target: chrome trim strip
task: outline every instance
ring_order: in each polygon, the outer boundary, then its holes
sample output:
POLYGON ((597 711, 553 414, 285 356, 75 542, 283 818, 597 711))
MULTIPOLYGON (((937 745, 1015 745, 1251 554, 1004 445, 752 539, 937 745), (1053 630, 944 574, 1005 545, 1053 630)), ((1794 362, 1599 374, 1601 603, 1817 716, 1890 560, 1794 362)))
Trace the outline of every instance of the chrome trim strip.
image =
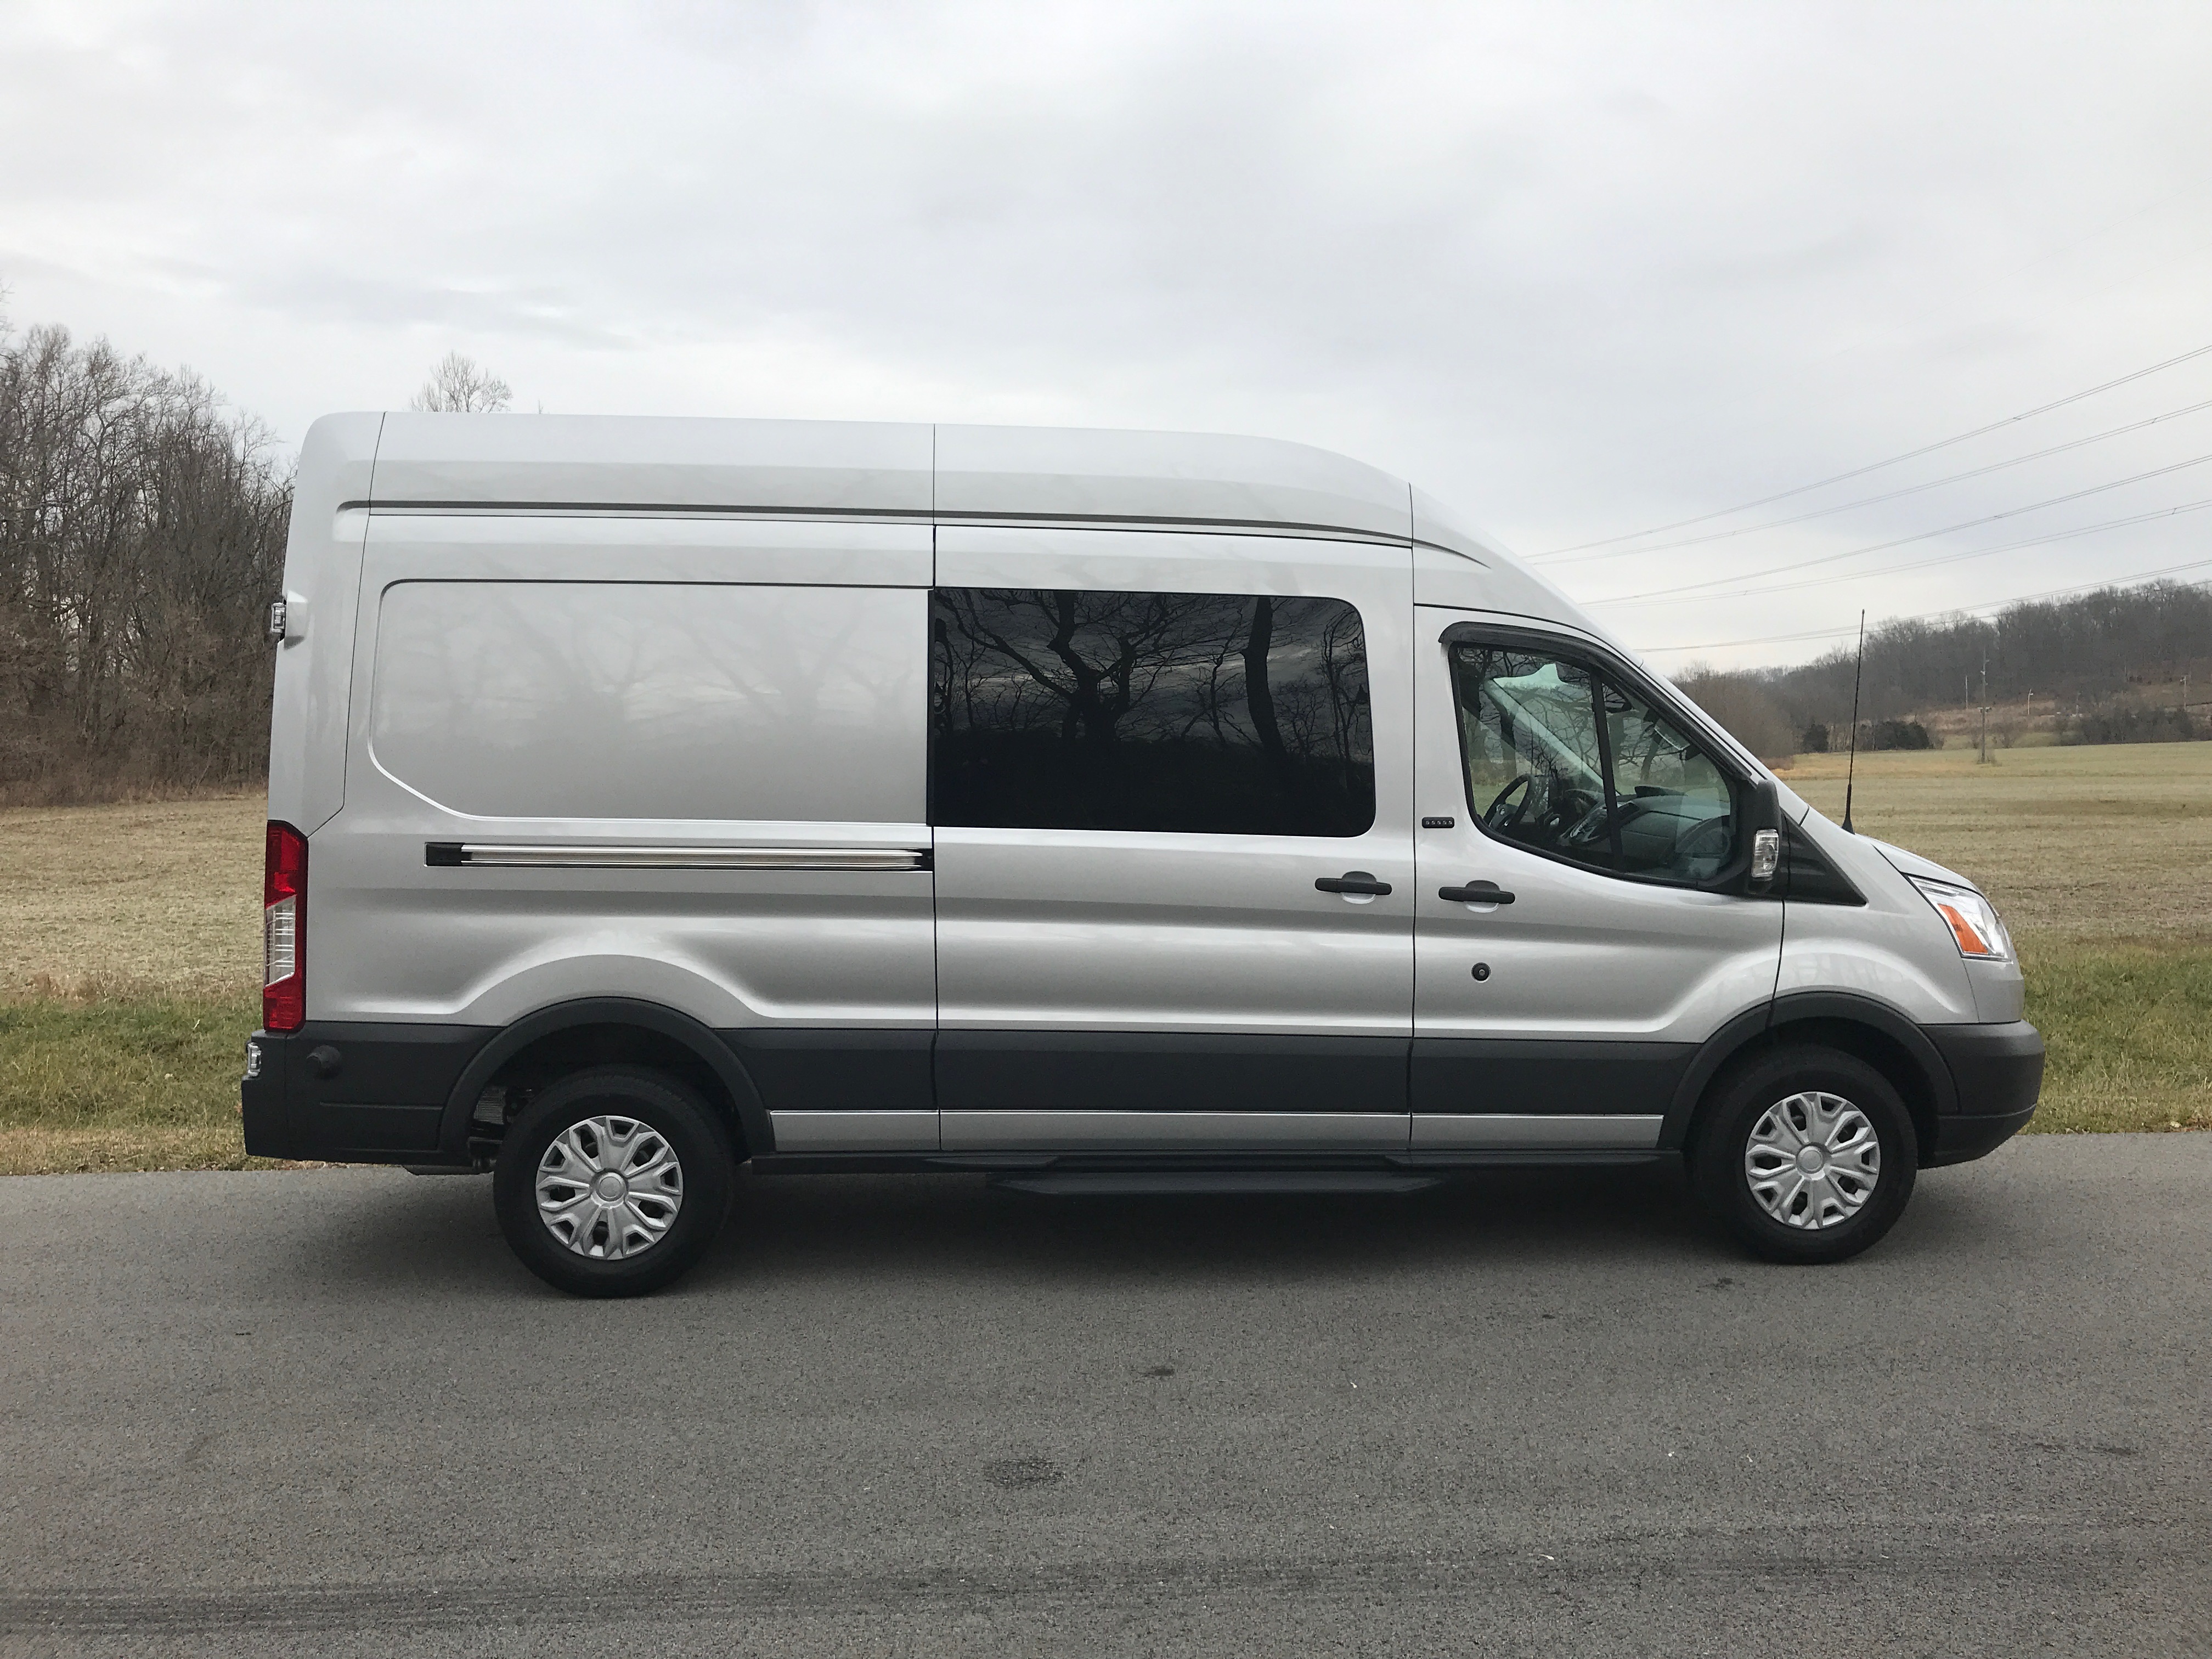
POLYGON ((940 1115, 942 1146, 945 1152, 1020 1151, 1249 1150, 1253 1149, 1404 1151, 1408 1118, 1401 1113, 1276 1113, 1051 1110, 946 1110, 940 1115))
MULTIPOLYGON (((338 512, 362 510, 380 516, 684 519, 766 522, 890 522, 951 527, 1069 529, 1119 529, 1352 542, 1395 547, 1408 546, 1415 540, 1405 532, 1309 521, 1116 514, 936 513, 902 508, 643 502, 532 501, 356 500, 340 502, 338 512)), ((1485 561, 1431 540, 1418 543, 1481 565, 1485 561)))
POLYGON ((1540 1115, 1498 1114, 1417 1114, 1413 1117, 1412 1150, 1651 1150, 1656 1146, 1663 1119, 1661 1115, 1540 1115))
POLYGON ((927 849, 857 848, 670 847, 465 843, 442 845, 452 849, 452 856, 429 858, 431 862, 491 866, 643 869, 735 869, 800 871, 911 871, 928 867, 930 854, 927 849))
POLYGON ((776 1153, 880 1152, 937 1152, 939 1148, 938 1114, 933 1110, 819 1110, 773 1111, 769 1114, 776 1153))

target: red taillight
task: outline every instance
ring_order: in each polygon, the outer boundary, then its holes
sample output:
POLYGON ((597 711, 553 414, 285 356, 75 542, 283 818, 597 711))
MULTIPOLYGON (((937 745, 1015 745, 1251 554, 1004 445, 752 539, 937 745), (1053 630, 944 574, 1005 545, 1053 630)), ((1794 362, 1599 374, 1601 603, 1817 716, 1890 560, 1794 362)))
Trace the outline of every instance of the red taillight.
POLYGON ((304 955, 307 861, 307 837, 288 824, 270 821, 266 830, 264 874, 264 1028, 272 1031, 296 1031, 304 1022, 304 955))

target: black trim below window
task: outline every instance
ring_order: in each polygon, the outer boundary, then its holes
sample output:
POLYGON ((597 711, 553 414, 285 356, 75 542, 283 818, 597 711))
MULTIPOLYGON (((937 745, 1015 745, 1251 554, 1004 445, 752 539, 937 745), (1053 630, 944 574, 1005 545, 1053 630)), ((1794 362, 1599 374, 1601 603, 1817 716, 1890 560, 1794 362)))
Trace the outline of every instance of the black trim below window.
POLYGON ((1773 892, 1791 902, 1863 907, 1868 902, 1849 878, 1796 825, 1785 824, 1783 830, 1783 848, 1781 863, 1773 892))
POLYGON ((1561 1115, 1662 1115, 1698 1053, 1698 1044, 1604 1040, 1545 1040, 1425 1036, 1413 1039, 1411 1059, 1411 1102, 1413 1113, 1561 1115))
POLYGON ((937 1098, 942 1110, 1067 1110, 1400 1114, 1407 1110, 1407 1058, 1410 1038, 1316 1036, 1187 1033, 1091 1033, 1061 1031, 947 1030, 938 1036, 936 1065, 937 1098))
POLYGON ((773 1111, 929 1110, 935 1108, 930 1059, 933 1036, 932 1030, 799 1030, 749 1028, 718 1031, 751 1077, 767 1109, 773 1111))

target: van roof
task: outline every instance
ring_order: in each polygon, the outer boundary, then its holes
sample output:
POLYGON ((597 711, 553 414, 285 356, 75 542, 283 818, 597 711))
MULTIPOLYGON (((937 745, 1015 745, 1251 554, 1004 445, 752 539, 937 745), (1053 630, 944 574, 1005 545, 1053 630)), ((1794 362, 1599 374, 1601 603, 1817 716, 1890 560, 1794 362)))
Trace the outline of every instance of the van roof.
MULTIPOLYGON (((1432 501, 1400 479, 1352 459, 1307 445, 1249 436, 1124 430, 708 418, 404 413, 382 416, 364 506, 425 508, 698 511, 999 521, 1177 525, 1431 544, 1480 559, 1494 556, 1484 540, 1451 525, 1432 501)), ((368 433, 370 423, 333 417, 333 432, 368 433)))

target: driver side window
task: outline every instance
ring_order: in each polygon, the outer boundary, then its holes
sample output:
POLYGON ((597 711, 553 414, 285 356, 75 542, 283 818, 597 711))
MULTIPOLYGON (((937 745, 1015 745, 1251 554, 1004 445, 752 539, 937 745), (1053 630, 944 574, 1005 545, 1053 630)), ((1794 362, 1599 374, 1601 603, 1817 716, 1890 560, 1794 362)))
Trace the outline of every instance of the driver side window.
POLYGON ((1711 879, 1728 866, 1735 849, 1731 787, 1725 775, 1676 724, 1644 698, 1588 664, 1536 647, 1469 641, 1452 646, 1452 669, 1470 807, 1487 834, 1544 854, 1648 879, 1692 883, 1711 879))

